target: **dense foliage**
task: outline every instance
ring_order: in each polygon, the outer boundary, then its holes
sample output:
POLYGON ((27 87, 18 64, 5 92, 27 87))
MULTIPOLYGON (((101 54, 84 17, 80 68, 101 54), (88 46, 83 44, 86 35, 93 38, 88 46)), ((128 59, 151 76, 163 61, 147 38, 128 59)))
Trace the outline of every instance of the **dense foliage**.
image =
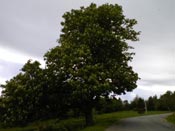
POLYGON ((138 40, 137 36, 139 33, 134 30, 133 27, 137 22, 133 19, 127 19, 123 14, 122 8, 117 5, 110 5, 106 4, 98 7, 94 4, 92 4, 86 8, 82 7, 78 10, 72 10, 68 12, 63 15, 64 20, 62 23, 63 28, 62 33, 59 40, 60 45, 52 49, 46 53, 45 57, 47 68, 58 75, 58 79, 60 75, 62 76, 67 86, 71 87, 72 91, 71 95, 72 103, 75 107, 77 107, 85 114, 87 126, 93 123, 92 109, 96 104, 101 96, 108 97, 110 93, 120 94, 125 93, 128 91, 131 91, 137 87, 136 82, 138 80, 138 76, 128 64, 132 59, 133 53, 127 51, 132 48, 127 43, 128 40, 134 41, 138 40))
POLYGON ((160 96, 160 98, 155 97, 157 96, 151 97, 151 95, 147 101, 148 109, 149 110, 153 110, 151 111, 158 110, 171 111, 175 111, 175 92, 167 91, 166 93, 160 96))
POLYGON ((51 74, 53 72, 50 72, 46 69, 41 69, 40 67, 40 63, 37 61, 32 62, 30 59, 23 67, 21 70, 22 72, 17 75, 11 79, 12 80, 7 81, 5 85, 1 85, 3 88, 2 95, 0 98, 0 118, 1 122, 5 125, 11 126, 16 125, 23 125, 29 122, 37 120, 41 120, 51 118, 61 118, 65 116, 65 114, 68 110, 68 101, 69 99, 67 92, 68 87, 60 88, 64 86, 60 81, 54 82, 53 81, 55 80, 51 74), (53 85, 53 84, 57 84, 58 85, 53 85), (51 78, 52 82, 50 80, 51 78))
POLYGON ((40 109, 41 103, 42 105, 41 99, 43 96, 44 85, 42 85, 43 80, 43 74, 42 70, 39 66, 39 62, 35 61, 36 62, 31 63, 30 59, 24 66, 21 73, 20 73, 14 77, 9 81, 7 81, 5 85, 2 85, 3 89, 1 99, 2 104, 1 105, 1 110, 2 108, 3 112, 1 115, 1 119, 4 123, 9 125, 14 124, 16 125, 21 124, 19 125, 24 124, 28 121, 36 119, 40 116, 40 109))
POLYGON ((137 110, 140 108, 141 110, 141 108, 145 110, 145 108, 149 111, 175 111, 175 92, 167 91, 166 93, 162 94, 159 98, 155 95, 156 96, 151 96, 146 100, 145 100, 142 98, 138 97, 138 96, 133 99, 129 105, 130 109, 137 110))
POLYGON ((90 125, 93 124, 93 107, 99 108, 100 104, 109 103, 109 107, 107 106, 100 112, 110 112, 110 110, 114 111, 122 109, 122 104, 121 100, 113 99, 109 99, 109 95, 113 93, 117 95, 124 94, 129 91, 131 91, 137 87, 136 83, 138 79, 138 75, 134 72, 132 68, 128 63, 132 61, 134 53, 131 52, 132 47, 128 45, 127 41, 137 41, 139 33, 134 30, 133 27, 137 22, 133 19, 128 19, 123 15, 122 6, 105 4, 97 7, 95 4, 91 4, 88 8, 82 7, 77 10, 72 10, 63 15, 64 21, 61 23, 63 27, 58 46, 50 50, 45 54, 44 58, 46 62, 46 67, 42 70, 38 61, 32 62, 29 60, 24 66, 21 73, 20 73, 9 81, 7 81, 5 85, 2 85, 3 89, 2 95, 0 99, 1 120, 4 124, 13 125, 24 124, 31 121, 56 117, 59 118, 66 117, 67 112, 73 111, 74 112, 77 110, 85 115, 86 125, 90 125), (99 107, 95 106, 99 104, 99 107), (104 97, 107 101, 103 99, 104 97))
POLYGON ((132 101, 130 105, 130 109, 132 109, 136 111, 141 114, 145 112, 146 108, 145 101, 143 98, 136 96, 133 101, 132 101))

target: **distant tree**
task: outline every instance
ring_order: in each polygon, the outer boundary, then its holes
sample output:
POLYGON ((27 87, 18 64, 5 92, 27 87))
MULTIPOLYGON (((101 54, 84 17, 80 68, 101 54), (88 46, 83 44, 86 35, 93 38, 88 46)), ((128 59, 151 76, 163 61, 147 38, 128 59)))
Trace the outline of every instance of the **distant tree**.
POLYGON ((175 111, 175 90, 172 95, 171 102, 172 100, 172 106, 171 106, 173 111, 175 111))
MULTIPOLYGON (((98 100, 102 96, 108 97, 111 92, 118 94, 126 93, 127 91, 131 91, 137 87, 136 82, 138 80, 138 76, 128 64, 132 59, 134 54, 129 49, 133 48, 126 43, 130 40, 133 41, 137 41, 139 33, 134 30, 133 27, 137 22, 133 19, 127 19, 123 14, 121 6, 117 5, 113 5, 105 4, 101 6, 97 7, 95 4, 91 4, 88 8, 82 7, 78 10, 72 10, 68 12, 63 15, 64 21, 61 23, 63 27, 61 35, 59 41, 59 46, 52 49, 45 54, 46 68, 54 73, 59 77, 61 76, 63 83, 70 87, 72 105, 79 108, 85 115, 87 125, 93 125, 93 115, 92 110, 98 100)), ((56 88, 58 86, 53 86, 56 88)), ((53 80, 56 81, 57 79, 53 80)))
POLYGON ((153 99, 154 106, 154 110, 158 110, 158 100, 159 100, 157 96, 158 95, 156 95, 152 97, 153 99))
POLYGON ((137 104, 139 97, 137 96, 132 100, 130 105, 131 109, 136 110, 137 104))
POLYGON ((126 110, 130 110, 130 108, 131 108, 129 103, 128 100, 124 100, 123 103, 123 109, 126 110))
POLYGON ((171 106, 173 111, 175 111, 175 90, 172 95, 171 102, 172 100, 172 106, 171 106))
POLYGON ((140 98, 139 98, 137 102, 137 108, 136 106, 138 113, 142 113, 141 114, 145 112, 145 103, 144 99, 140 98))
POLYGON ((152 97, 151 96, 148 98, 147 105, 148 110, 152 110, 151 111, 155 110, 155 104, 152 97))
POLYGON ((160 96, 159 101, 158 108, 161 110, 166 110, 170 111, 173 110, 173 106, 175 103, 175 102, 173 98, 173 93, 171 91, 167 91, 166 93, 160 96))
POLYGON ((157 110, 157 106, 158 102, 157 96, 152 96, 154 97, 150 96, 147 101, 146 103, 147 105, 147 109, 151 111, 157 110))
POLYGON ((133 100, 132 102, 131 100, 131 108, 135 110, 136 111, 138 111, 138 113, 144 113, 145 111, 145 102, 143 98, 136 96, 133 100))
POLYGON ((95 107, 97 107, 94 109, 96 109, 98 113, 107 113, 119 111, 123 110, 123 104, 121 99, 119 98, 110 98, 106 99, 104 98, 100 98, 99 102, 98 103, 95 107))

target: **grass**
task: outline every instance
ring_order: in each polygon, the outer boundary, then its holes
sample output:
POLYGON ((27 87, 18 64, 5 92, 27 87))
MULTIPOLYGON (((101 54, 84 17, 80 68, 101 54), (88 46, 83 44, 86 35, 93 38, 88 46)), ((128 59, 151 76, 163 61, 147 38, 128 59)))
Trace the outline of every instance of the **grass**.
POLYGON ((79 130, 83 128, 84 126, 84 120, 81 118, 77 119, 79 118, 70 118, 70 119, 59 121, 58 119, 54 119, 43 121, 36 121, 32 123, 27 126, 23 127, 6 128, 0 128, 0 131, 70 131, 79 130))
POLYGON ((166 118, 168 122, 175 124, 175 113, 171 115, 166 118))
MULTIPOLYGON (((95 117, 95 120, 96 124, 94 126, 88 127, 85 128, 80 131, 93 131, 91 130, 98 131, 106 131, 104 130, 112 124, 117 123, 120 119, 125 118, 131 117, 142 116, 136 112, 132 111, 122 111, 124 112, 119 112, 106 114, 98 115, 95 117)), ((145 115, 150 115, 159 114, 166 113, 168 112, 158 111, 151 111, 146 114, 142 114, 145 115)))
MULTIPOLYGON (((0 129, 0 131, 44 131, 47 126, 47 131, 51 131, 48 129, 51 127, 55 129, 55 131, 92 131, 103 131, 109 126, 112 124, 117 123, 120 119, 125 118, 139 116, 141 115, 136 112, 132 111, 124 111, 122 112, 109 113, 105 114, 97 115, 95 117, 95 125, 93 126, 88 127, 84 128, 84 119, 81 118, 77 119, 73 118, 66 120, 59 121, 55 119, 53 120, 42 121, 38 121, 28 125, 29 126, 23 127, 10 128, 4 129, 0 129)), ((149 112, 146 114, 142 114, 145 115, 149 115, 166 113, 167 112, 157 111, 152 111, 154 112, 149 112)))

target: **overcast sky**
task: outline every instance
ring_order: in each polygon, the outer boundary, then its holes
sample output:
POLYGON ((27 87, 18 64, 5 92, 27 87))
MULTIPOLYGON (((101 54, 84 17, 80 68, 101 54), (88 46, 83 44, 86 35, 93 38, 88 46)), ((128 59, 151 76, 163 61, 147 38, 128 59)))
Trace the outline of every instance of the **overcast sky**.
POLYGON ((137 95, 146 98, 151 95, 157 94, 158 96, 168 90, 175 91, 175 25, 174 27, 175 19, 175 0, 102 0, 67 0, 63 1, 59 0, 0 0, 0 83, 4 83, 18 73, 24 64, 29 59, 38 60, 43 64, 43 55, 51 48, 57 45, 56 41, 59 37, 61 28, 60 23, 62 20, 63 13, 72 9, 77 9, 81 6, 87 6, 93 2, 99 5, 106 3, 116 4, 116 3, 122 6, 124 11, 124 15, 129 18, 134 18, 139 22, 135 28, 137 31, 141 31, 140 40, 139 42, 131 43, 129 44, 135 47, 134 51, 136 54, 133 60, 132 65, 135 71, 138 73, 141 80, 138 81, 138 88, 124 96, 121 97, 124 99, 131 99, 137 95))

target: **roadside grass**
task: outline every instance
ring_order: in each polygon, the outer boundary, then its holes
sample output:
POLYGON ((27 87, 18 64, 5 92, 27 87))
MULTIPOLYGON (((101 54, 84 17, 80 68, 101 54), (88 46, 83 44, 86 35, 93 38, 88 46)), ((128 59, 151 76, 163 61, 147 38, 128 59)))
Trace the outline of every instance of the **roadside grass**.
POLYGON ((173 113, 173 114, 169 116, 166 118, 168 122, 175 124, 175 113, 173 113))
POLYGON ((28 125, 29 126, 24 127, 6 128, 7 129, 1 128, 0 127, 0 131, 105 131, 106 128, 112 124, 113 124, 117 123, 120 119, 124 118, 140 116, 145 115, 162 114, 168 112, 156 111, 148 112, 147 114, 143 114, 141 115, 136 112, 132 111, 121 111, 123 112, 119 112, 109 113, 105 114, 95 115, 95 125, 89 127, 85 127, 83 118, 72 118, 65 120, 61 120, 55 119, 44 121, 37 121, 28 125))
POLYGON ((63 120, 54 119, 42 121, 36 121, 32 123, 27 125, 28 126, 22 127, 6 128, 0 128, 0 131, 77 131, 85 127, 84 124, 84 122, 83 118, 69 118, 71 119, 63 120))
POLYGON ((117 123, 120 119, 132 117, 147 115, 152 115, 159 114, 168 113, 164 111, 150 111, 144 114, 138 114, 137 112, 131 111, 124 111, 122 112, 118 112, 106 114, 99 115, 95 116, 95 125, 93 126, 87 127, 81 130, 82 131, 105 131, 106 128, 113 124, 117 123))

